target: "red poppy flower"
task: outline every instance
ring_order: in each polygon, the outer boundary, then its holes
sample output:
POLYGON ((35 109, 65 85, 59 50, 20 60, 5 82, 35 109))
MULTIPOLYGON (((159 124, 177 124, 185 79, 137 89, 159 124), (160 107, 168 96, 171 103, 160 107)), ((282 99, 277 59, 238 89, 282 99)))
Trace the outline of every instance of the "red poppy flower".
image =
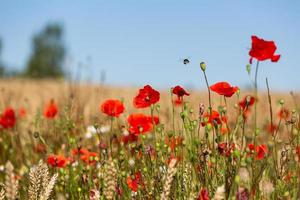
POLYGON ((12 128, 14 127, 16 122, 16 118, 15 111, 10 107, 9 107, 2 113, 4 114, 0 115, 0 129, 1 127, 5 129, 12 128))
MULTIPOLYGON (((130 126, 129 127, 129 132, 132 134, 138 135, 141 134, 151 131, 153 127, 153 125, 151 116, 147 116, 143 114, 131 114, 128 118, 127 120, 130 126)), ((155 124, 157 124, 159 123, 159 119, 158 117, 154 117, 153 120, 155 124)))
POLYGON ((230 97, 235 93, 237 92, 239 88, 238 87, 234 87, 229 84, 230 83, 224 82, 219 82, 215 84, 210 86, 210 89, 215 92, 226 97, 230 97))
POLYGON ((178 96, 178 97, 182 97, 186 95, 187 96, 191 95, 190 94, 184 90, 181 86, 175 86, 172 91, 173 93, 174 94, 178 96))
POLYGON ((180 136, 176 136, 169 138, 168 136, 166 137, 165 138, 165 144, 169 146, 172 152, 173 151, 174 151, 176 147, 181 145, 182 144, 184 139, 182 139, 184 138, 180 136))
POLYGON ((220 125, 222 122, 220 118, 220 116, 218 112, 214 110, 213 109, 211 115, 209 112, 205 112, 203 115, 204 122, 203 120, 202 125, 203 126, 205 126, 207 124, 212 124, 213 122, 213 125, 220 125))
POLYGON ((267 123, 266 130, 266 131, 272 135, 274 134, 278 127, 276 124, 273 124, 269 123, 268 125, 267 123))
POLYGON ((98 154, 95 152, 89 152, 85 154, 80 156, 80 159, 87 164, 92 165, 96 163, 97 161, 98 154))
POLYGON ((34 147, 34 151, 37 153, 42 153, 42 154, 47 152, 46 146, 44 144, 40 143, 38 144, 34 147))
POLYGON ((53 154, 49 155, 47 159, 47 163, 53 167, 55 167, 62 168, 66 166, 68 162, 68 159, 61 155, 56 155, 53 154))
MULTIPOLYGON (((261 159, 265 158, 266 154, 268 153, 268 149, 266 145, 264 144, 260 145, 255 147, 254 144, 250 143, 249 145, 248 143, 248 148, 252 151, 256 150, 255 151, 255 159, 259 160, 263 160, 261 159)), ((252 153, 249 154, 252 155, 252 153)))
POLYGON ((254 105, 255 101, 255 97, 248 95, 244 97, 243 100, 242 99, 239 103, 239 107, 240 106, 242 110, 247 110, 245 109, 252 107, 250 106, 254 105))
POLYGON ((218 144, 218 149, 219 153, 223 156, 229 157, 231 154, 231 153, 235 148, 235 144, 233 143, 234 144, 229 144, 225 142, 221 143, 218 144))
POLYGON ((123 104, 120 100, 116 100, 110 99, 108 100, 107 100, 103 103, 102 104, 100 110, 101 108, 101 111, 109 116, 115 117, 119 117, 121 113, 122 114, 123 113, 125 109, 123 104))
POLYGON ((75 148, 71 150, 72 155, 74 156, 87 154, 89 151, 87 149, 83 148, 75 148))
POLYGON ((244 119, 247 119, 250 112, 250 108, 253 104, 254 106, 255 101, 255 97, 248 95, 244 97, 239 103, 239 105, 243 114, 244 119))
POLYGON ((80 160, 81 160, 87 164, 95 164, 97 161, 98 154, 96 152, 92 152, 84 148, 77 148, 72 150, 72 154, 73 156, 80 155, 80 160))
POLYGON ((18 112, 18 116, 21 118, 25 118, 26 116, 26 112, 25 108, 21 107, 22 108, 19 108, 18 112))
POLYGON ((134 174, 134 175, 127 177, 127 184, 130 189, 135 192, 139 191, 138 190, 138 188, 139 184, 142 188, 144 188, 144 184, 142 180, 142 176, 141 171, 140 173, 139 171, 134 174))
POLYGON ((200 192, 199 193, 197 200, 210 200, 209 195, 209 193, 207 189, 206 188, 202 188, 200 192))
POLYGON ((175 105, 182 105, 183 101, 183 96, 189 96, 190 94, 185 91, 181 86, 176 86, 172 89, 172 93, 176 95, 177 97, 174 101, 175 105))
POLYGON ((160 93, 152 88, 150 85, 145 85, 143 89, 140 89, 138 95, 134 98, 133 103, 136 108, 144 108, 148 107, 152 104, 154 104, 158 102, 160 98, 160 93))
POLYGON ((277 48, 274 42, 275 41, 266 41, 257 37, 258 36, 253 36, 251 37, 252 41, 252 46, 250 52, 249 50, 250 60, 251 65, 252 63, 253 58, 255 58, 259 61, 263 61, 269 59, 273 62, 277 62, 280 58, 280 55, 275 55, 275 52, 277 48))
POLYGON ((283 120, 287 120, 289 118, 290 114, 289 110, 285 108, 282 108, 278 113, 278 117, 283 120))
POLYGON ((57 114, 58 112, 58 108, 56 104, 53 99, 45 106, 44 111, 44 116, 49 119, 50 119, 54 118, 57 114))
POLYGON ((129 133, 128 135, 123 135, 121 138, 121 140, 125 146, 126 145, 129 143, 138 141, 138 136, 134 134, 129 133))
POLYGON ((256 149, 256 158, 259 160, 263 159, 266 155, 268 153, 268 149, 266 145, 264 144, 257 146, 256 149))

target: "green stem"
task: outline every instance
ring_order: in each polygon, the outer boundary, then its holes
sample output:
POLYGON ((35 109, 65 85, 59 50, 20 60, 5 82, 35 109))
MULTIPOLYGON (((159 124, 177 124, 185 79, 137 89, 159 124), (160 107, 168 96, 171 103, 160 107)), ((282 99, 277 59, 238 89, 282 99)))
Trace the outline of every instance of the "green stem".
MULTIPOLYGON (((208 80, 206 74, 206 73, 204 70, 203 72, 205 79, 206 84, 208 92, 209 100, 209 106, 208 111, 209 109, 210 119, 212 116, 212 111, 211 96, 211 92, 209 86, 208 80)), ((215 133, 214 128, 215 127, 212 127, 213 133, 213 139, 212 146, 214 152, 215 133)), ((212 126, 214 126, 213 123, 212 126)), ((209 144, 209 143, 207 140, 208 144, 209 144)))
POLYGON ((173 125, 172 123, 173 127, 173 132, 175 136, 175 109, 173 99, 173 94, 171 89, 171 96, 172 110, 172 121, 173 125))
POLYGON ((258 86, 257 82, 258 74, 259 65, 259 61, 257 61, 255 72, 255 80, 254 84, 255 90, 255 96, 254 111, 254 136, 253 138, 254 142, 255 147, 256 145, 256 137, 257 133, 256 135, 257 129, 257 107, 258 91, 258 86))

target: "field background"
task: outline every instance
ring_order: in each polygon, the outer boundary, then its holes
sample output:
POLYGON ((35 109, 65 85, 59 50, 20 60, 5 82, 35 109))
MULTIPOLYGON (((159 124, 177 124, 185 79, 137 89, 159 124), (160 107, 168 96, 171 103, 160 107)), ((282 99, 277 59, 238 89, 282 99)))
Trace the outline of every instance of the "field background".
MULTIPOLYGON (((129 113, 138 112, 148 112, 148 109, 136 110, 132 104, 132 100, 138 92, 138 87, 120 87, 104 85, 89 84, 70 82, 62 80, 43 80, 21 79, 2 79, 0 82, 0 108, 4 108, 10 106, 17 108, 24 107, 27 113, 29 119, 35 116, 38 111, 42 111, 44 106, 50 99, 54 99, 58 104, 61 111, 66 106, 71 106, 71 113, 75 118, 83 117, 86 125, 96 122, 100 117, 104 116, 99 110, 99 105, 105 100, 111 98, 123 100, 126 108, 125 114, 119 118, 125 120, 129 113)), ((165 89, 154 88, 160 91, 161 97, 159 104, 161 107, 160 115, 161 119, 165 124, 169 124, 172 110, 171 99, 170 93, 165 89)), ((194 111, 195 116, 198 112, 199 103, 203 103, 207 108, 208 102, 208 96, 206 90, 187 90, 191 94, 184 99, 194 111)), ((273 112, 275 116, 280 108, 278 101, 284 99, 285 103, 284 107, 291 110, 295 108, 294 102, 289 92, 270 91, 272 100, 273 112)), ((269 118, 269 110, 267 92, 261 92, 259 96, 258 107, 258 117, 260 124, 265 123, 269 118)), ((228 111, 229 116, 236 116, 235 104, 246 95, 252 95, 253 91, 243 91, 242 88, 239 100, 236 95, 227 99, 228 111)), ((224 102, 222 98, 212 92, 212 100, 213 108, 216 109, 220 102, 224 102)), ((298 102, 298 93, 294 93, 295 98, 298 102)), ((176 111, 180 112, 180 107, 177 107, 176 111)), ((144 87, 141 84, 140 88, 144 87)))

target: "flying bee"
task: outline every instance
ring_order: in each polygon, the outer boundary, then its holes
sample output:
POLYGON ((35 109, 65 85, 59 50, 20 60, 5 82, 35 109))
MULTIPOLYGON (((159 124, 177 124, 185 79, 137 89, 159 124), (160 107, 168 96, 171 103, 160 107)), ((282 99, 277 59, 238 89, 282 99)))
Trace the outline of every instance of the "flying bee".
POLYGON ((191 64, 190 63, 190 58, 188 57, 184 58, 180 58, 179 61, 185 65, 191 64))
POLYGON ((190 63, 189 59, 188 58, 184 58, 186 59, 183 59, 183 64, 186 65, 190 63))

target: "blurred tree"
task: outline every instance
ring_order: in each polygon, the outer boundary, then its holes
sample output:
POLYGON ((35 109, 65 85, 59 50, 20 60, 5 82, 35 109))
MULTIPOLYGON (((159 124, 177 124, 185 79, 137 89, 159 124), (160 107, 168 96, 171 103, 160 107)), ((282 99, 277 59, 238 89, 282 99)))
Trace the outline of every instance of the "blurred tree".
POLYGON ((32 54, 30 58, 25 71, 25 75, 30 77, 41 78, 52 77, 50 78, 64 77, 63 64, 65 56, 65 49, 63 39, 63 27, 59 24, 53 23, 55 24, 49 24, 40 32, 33 37, 32 44, 33 45, 32 54))

